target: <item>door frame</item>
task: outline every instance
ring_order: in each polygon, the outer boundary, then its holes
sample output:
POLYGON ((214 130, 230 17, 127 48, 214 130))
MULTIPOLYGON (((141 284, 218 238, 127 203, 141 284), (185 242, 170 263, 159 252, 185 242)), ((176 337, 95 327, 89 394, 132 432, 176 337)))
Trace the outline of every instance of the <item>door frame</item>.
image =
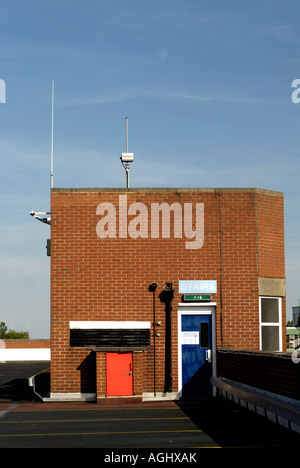
MULTIPOLYGON (((209 302, 207 303, 178 303, 178 334, 177 332, 178 339, 178 397, 182 397, 182 350, 181 329, 182 315, 211 315, 211 337, 212 353, 211 357, 212 361, 212 377, 216 377, 216 302, 209 302)), ((213 396, 215 396, 216 392, 215 386, 213 389, 213 396)))

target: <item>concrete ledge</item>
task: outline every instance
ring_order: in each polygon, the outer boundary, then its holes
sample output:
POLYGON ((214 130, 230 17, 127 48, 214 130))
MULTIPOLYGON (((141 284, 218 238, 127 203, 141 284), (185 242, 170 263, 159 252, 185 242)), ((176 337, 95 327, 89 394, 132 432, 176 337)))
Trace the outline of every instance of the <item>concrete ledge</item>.
POLYGON ((255 388, 222 378, 213 378, 211 380, 211 384, 218 390, 220 395, 229 399, 238 404, 267 418, 272 421, 281 425, 290 430, 300 433, 300 400, 295 400, 287 399, 278 395, 271 394, 255 388))
POLYGON ((95 401, 96 397, 96 394, 82 393, 51 393, 50 396, 51 397, 43 398, 43 402, 56 402, 54 403, 63 402, 88 402, 95 401))
POLYGON ((259 277, 258 280, 259 294, 260 296, 281 297, 285 297, 286 293, 286 283, 285 279, 275 278, 267 278, 259 277))
POLYGON ((163 392, 157 392, 156 394, 149 392, 150 393, 145 392, 144 394, 143 392, 143 401, 172 401, 177 400, 180 398, 178 393, 176 392, 165 393, 163 392))
POLYGON ((198 187, 194 188, 183 187, 163 188, 155 187, 151 188, 147 187, 143 188, 122 188, 92 187, 83 187, 81 188, 52 188, 51 191, 53 194, 58 193, 83 193, 90 192, 103 193, 107 192, 126 193, 178 193, 176 194, 185 193, 246 193, 263 194, 277 196, 283 198, 283 193, 281 192, 266 189, 256 188, 244 188, 238 187, 228 188, 224 187, 220 188, 202 188, 198 187))

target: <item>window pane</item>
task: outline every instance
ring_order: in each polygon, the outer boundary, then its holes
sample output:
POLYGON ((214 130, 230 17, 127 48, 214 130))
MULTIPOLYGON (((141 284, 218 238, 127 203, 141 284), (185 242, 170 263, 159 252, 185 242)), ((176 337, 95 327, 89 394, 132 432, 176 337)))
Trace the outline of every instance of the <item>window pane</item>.
POLYGON ((279 303, 278 299, 268 298, 261 298, 261 320, 263 323, 266 322, 279 322, 279 303))
POLYGON ((262 350, 265 351, 278 351, 279 349, 279 327, 275 326, 262 326, 262 350))
POLYGON ((208 323, 201 323, 200 326, 200 347, 203 348, 208 348, 209 346, 209 328, 208 323))

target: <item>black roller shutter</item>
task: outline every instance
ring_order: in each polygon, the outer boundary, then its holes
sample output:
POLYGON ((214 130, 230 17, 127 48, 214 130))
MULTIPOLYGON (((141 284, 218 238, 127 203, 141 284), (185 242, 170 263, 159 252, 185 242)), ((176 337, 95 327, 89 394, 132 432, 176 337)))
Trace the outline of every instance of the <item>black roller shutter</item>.
POLYGON ((94 348, 101 347, 145 347, 150 346, 150 329, 70 329, 70 347, 90 347, 94 348))

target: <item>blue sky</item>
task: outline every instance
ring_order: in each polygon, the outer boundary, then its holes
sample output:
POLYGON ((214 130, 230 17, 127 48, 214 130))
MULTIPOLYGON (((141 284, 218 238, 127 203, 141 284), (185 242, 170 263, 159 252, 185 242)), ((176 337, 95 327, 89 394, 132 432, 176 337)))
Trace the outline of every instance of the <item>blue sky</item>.
POLYGON ((31 338, 49 337, 49 263, 45 247, 50 228, 28 216, 31 210, 49 210, 51 129, 51 85, 55 82, 54 151, 54 187, 124 187, 125 175, 119 159, 120 153, 126 150, 125 117, 129 124, 129 150, 135 153, 135 160, 130 172, 131 187, 257 187, 285 192, 285 210, 287 301, 288 316, 300 297, 299 283, 300 261, 299 155, 300 105, 292 102, 292 81, 300 78, 300 4, 298 0, 88 0, 0 0, 0 78, 6 83, 6 102, 0 105, 0 319, 10 328, 30 331, 31 338))

